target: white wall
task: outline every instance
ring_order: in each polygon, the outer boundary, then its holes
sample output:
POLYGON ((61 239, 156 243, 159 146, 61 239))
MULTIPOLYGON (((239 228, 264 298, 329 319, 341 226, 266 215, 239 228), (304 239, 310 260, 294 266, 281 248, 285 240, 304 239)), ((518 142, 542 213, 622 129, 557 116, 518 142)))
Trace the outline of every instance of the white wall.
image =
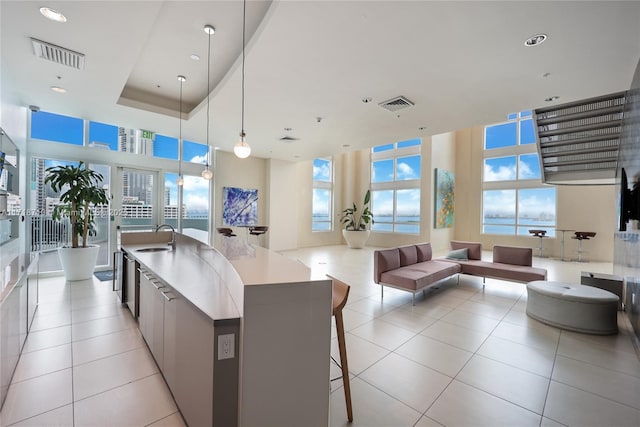
POLYGON ((268 178, 268 222, 269 230, 267 234, 268 247, 274 251, 293 249, 297 249, 300 212, 304 203, 299 199, 297 180, 291 178, 296 176, 298 165, 294 162, 272 159, 267 161, 268 178))
POLYGON ((435 197, 435 169, 443 169, 454 173, 456 179, 454 190, 454 204, 461 184, 458 181, 455 175, 456 137, 455 133, 445 133, 447 134, 434 135, 431 139, 430 144, 431 162, 429 171, 422 172, 428 177, 427 187, 430 191, 423 191, 423 194, 428 192, 430 196, 428 202, 430 215, 428 221, 423 221, 425 227, 429 225, 431 232, 430 242, 435 253, 442 253, 448 251, 450 247, 450 242, 454 237, 454 230, 457 225, 455 222, 453 228, 435 228, 435 218, 436 214, 435 197))

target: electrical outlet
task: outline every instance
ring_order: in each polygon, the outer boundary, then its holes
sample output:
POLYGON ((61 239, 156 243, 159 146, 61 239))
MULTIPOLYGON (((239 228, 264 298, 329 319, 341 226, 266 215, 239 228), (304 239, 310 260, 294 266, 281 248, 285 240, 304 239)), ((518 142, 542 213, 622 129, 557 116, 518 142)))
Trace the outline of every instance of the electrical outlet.
POLYGON ((218 335, 218 360, 231 359, 235 357, 234 351, 234 347, 235 335, 233 334, 218 335))

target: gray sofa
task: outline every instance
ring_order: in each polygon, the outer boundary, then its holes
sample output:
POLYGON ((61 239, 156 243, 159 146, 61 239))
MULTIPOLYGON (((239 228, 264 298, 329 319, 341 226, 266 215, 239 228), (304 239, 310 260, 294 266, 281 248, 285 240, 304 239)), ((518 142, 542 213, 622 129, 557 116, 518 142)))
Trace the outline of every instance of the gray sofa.
POLYGON ((433 259, 431 243, 424 243, 374 251, 374 282, 381 285, 381 296, 385 286, 412 292, 414 305, 416 293, 434 285, 441 280, 460 273, 483 277, 483 286, 486 277, 526 283, 535 280, 546 280, 547 274, 545 269, 532 267, 532 249, 506 246, 493 246, 493 262, 481 260, 482 247, 481 243, 473 242, 452 241, 451 245, 453 250, 466 249, 467 259, 459 259, 443 258, 433 259))
POLYGON ((495 245, 493 248, 493 257, 492 261, 481 261, 482 248, 482 244, 478 242, 450 241, 452 250, 467 249, 467 260, 444 258, 446 261, 457 263, 461 268, 461 273, 470 275, 483 277, 483 284, 486 277, 504 280, 526 283, 537 280, 546 280, 547 276, 547 269, 532 267, 533 248, 495 245))
POLYGON ((374 282, 381 285, 382 297, 384 285, 399 289, 408 291, 413 293, 413 302, 415 305, 415 294, 443 279, 459 273, 461 269, 460 265, 444 260, 432 260, 432 250, 430 242, 416 245, 412 245, 374 251, 374 282))

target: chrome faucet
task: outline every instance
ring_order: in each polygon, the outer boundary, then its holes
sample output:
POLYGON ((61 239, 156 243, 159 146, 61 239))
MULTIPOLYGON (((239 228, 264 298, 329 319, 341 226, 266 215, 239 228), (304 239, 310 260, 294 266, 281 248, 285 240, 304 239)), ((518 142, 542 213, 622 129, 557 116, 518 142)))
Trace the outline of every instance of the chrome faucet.
POLYGON ((161 229, 167 227, 165 228, 170 228, 172 232, 172 240, 167 244, 171 246, 174 251, 176 247, 175 233, 175 229, 172 225, 168 224, 164 224, 158 225, 155 230, 155 232, 157 232, 161 229))

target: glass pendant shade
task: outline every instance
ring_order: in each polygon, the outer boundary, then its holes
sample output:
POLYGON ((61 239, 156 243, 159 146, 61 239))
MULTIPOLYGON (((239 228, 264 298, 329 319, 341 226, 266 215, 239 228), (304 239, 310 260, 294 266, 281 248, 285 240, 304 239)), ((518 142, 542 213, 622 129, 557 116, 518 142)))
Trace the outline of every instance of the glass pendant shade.
POLYGON ((237 157, 243 159, 249 157, 251 153, 251 147, 247 144, 245 140, 245 136, 244 132, 242 132, 240 141, 237 142, 234 147, 234 152, 237 157))
POLYGON ((203 171, 202 171, 201 175, 203 179, 210 180, 213 178, 213 173, 209 168, 207 165, 203 171))
POLYGON ((179 186, 183 186, 184 182, 183 176, 180 174, 178 177, 177 181, 177 185, 179 186))

